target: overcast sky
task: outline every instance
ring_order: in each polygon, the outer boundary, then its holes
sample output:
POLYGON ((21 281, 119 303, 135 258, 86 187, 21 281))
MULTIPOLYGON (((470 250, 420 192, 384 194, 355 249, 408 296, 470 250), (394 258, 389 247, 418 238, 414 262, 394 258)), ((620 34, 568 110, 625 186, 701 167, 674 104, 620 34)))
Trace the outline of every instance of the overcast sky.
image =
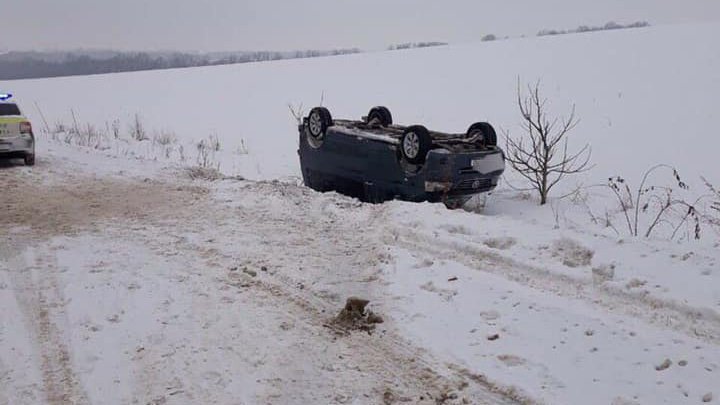
POLYGON ((378 49, 394 43, 428 40, 455 42, 475 41, 484 34, 508 35, 533 34, 543 28, 572 28, 582 24, 599 25, 611 20, 622 22, 646 20, 654 24, 682 23, 720 20, 720 1, 716 0, 362 0, 20 0, 0 0, 1 28, 0 49, 13 50, 91 48, 135 50, 184 50, 189 51, 322 49, 340 47, 358 47, 366 49, 378 49))

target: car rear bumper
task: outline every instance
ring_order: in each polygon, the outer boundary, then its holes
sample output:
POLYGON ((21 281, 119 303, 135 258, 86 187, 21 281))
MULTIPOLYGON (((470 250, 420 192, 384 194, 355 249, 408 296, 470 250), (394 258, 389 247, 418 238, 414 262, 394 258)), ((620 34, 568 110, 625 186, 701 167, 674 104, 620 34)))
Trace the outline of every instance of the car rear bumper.
POLYGON ((35 144, 34 137, 31 135, 22 134, 22 135, 7 137, 0 137, 0 156, 6 156, 10 155, 14 156, 18 155, 20 156, 28 154, 33 154, 35 149, 35 144))
POLYGON ((425 192, 430 193, 435 193, 445 195, 464 195, 481 193, 493 190, 497 185, 499 180, 499 176, 489 177, 471 178, 453 183, 454 182, 441 182, 425 181, 425 192))

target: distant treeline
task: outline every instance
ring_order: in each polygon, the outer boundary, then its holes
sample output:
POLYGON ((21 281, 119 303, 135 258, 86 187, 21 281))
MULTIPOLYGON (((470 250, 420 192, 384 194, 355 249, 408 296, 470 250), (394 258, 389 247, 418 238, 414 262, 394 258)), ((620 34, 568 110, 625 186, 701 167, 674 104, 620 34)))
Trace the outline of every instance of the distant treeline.
POLYGON ((116 52, 112 51, 94 52, 69 52, 65 53, 51 52, 10 52, 0 55, 0 80, 26 79, 124 72, 217 65, 268 61, 286 59, 307 58, 360 53, 361 49, 353 48, 325 51, 309 50, 285 52, 271 52, 267 51, 249 52, 204 54, 132 52, 116 52))
POLYGON ((399 50, 417 48, 422 48, 448 45, 448 43, 442 42, 417 42, 415 43, 406 43, 391 45, 386 49, 391 50, 399 50))
MULTIPOLYGON (((646 21, 639 21, 628 24, 621 24, 611 21, 602 26, 589 26, 583 25, 574 29, 564 30, 544 29, 538 32, 536 36, 544 36, 557 35, 581 33, 610 30, 636 28, 647 27, 651 25, 646 21)), ((493 41, 501 39, 508 39, 509 37, 500 38, 493 34, 486 34, 480 40, 484 42, 489 41, 493 41)))
POLYGON ((647 27, 651 25, 646 21, 640 21, 624 25, 611 21, 602 26, 588 26, 584 25, 580 26, 575 29, 565 30, 542 30, 537 33, 537 36, 560 35, 567 34, 580 33, 609 30, 637 28, 647 27))

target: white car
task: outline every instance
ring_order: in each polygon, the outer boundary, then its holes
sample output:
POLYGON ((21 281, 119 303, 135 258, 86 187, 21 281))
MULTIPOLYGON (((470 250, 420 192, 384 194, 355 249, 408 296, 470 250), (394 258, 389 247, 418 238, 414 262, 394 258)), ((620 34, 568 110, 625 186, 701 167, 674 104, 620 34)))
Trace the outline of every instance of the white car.
POLYGON ((0 158, 14 158, 23 159, 26 165, 31 166, 35 164, 35 140, 30 121, 22 114, 20 109, 16 103, 6 101, 10 97, 5 97, 4 101, 0 97, 0 158))

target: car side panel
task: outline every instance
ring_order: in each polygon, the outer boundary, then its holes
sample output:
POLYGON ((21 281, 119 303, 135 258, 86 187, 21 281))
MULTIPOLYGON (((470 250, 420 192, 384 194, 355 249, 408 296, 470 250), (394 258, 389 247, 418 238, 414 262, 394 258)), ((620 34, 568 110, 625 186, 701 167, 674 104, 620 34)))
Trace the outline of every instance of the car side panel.
POLYGON ((320 147, 315 148, 310 145, 304 130, 300 126, 300 160, 305 184, 319 191, 333 190, 365 200, 376 202, 397 198, 412 201, 444 201, 450 198, 468 196, 494 189, 504 169, 504 160, 500 149, 467 153, 452 153, 441 150, 434 150, 429 153, 425 165, 415 166, 403 162, 398 155, 397 145, 380 140, 350 134, 346 131, 336 131, 329 127, 320 147), (479 171, 473 169, 473 161, 486 162, 494 161, 490 165, 480 165, 479 171), (485 170, 485 166, 491 167, 485 170))

